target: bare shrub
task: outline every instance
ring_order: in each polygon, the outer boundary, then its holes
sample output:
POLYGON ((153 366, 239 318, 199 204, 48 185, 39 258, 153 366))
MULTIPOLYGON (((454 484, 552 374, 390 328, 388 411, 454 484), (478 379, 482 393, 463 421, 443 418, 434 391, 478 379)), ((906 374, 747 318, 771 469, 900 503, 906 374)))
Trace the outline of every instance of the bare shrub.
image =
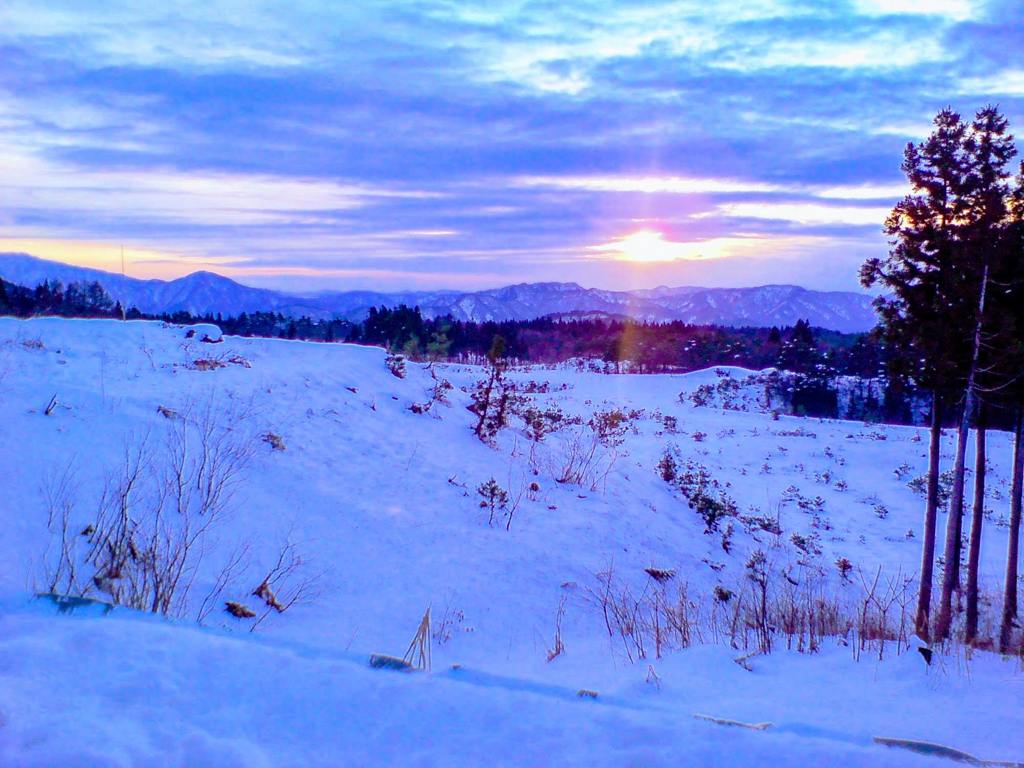
POLYGON ((603 439, 599 432, 588 426, 580 425, 564 431, 564 435, 554 458, 554 478, 558 483, 582 485, 594 491, 605 482, 618 457, 616 446, 603 439))
POLYGON ((687 584, 681 582, 672 594, 666 582, 651 577, 639 592, 616 579, 613 564, 597 575, 598 587, 588 589, 588 600, 600 608, 609 638, 620 645, 629 661, 645 660, 651 652, 660 659, 665 651, 686 648, 697 642, 703 642, 699 618, 700 606, 689 599, 687 584))
POLYGON ((554 638, 552 648, 548 649, 546 656, 547 661, 551 662, 565 651, 565 646, 562 637, 562 622, 564 618, 566 607, 566 597, 563 595, 560 600, 556 614, 554 638))
POLYGON ((273 614, 282 614, 294 606, 312 601, 318 593, 321 574, 309 571, 309 563, 302 555, 297 545, 289 534, 279 551, 275 563, 267 572, 251 594, 263 602, 263 610, 249 629, 254 632, 267 617, 273 614))
POLYGON ((465 615, 462 609, 453 608, 450 603, 446 607, 439 621, 433 625, 432 634, 433 639, 439 646, 443 646, 451 640, 455 633, 456 629, 462 629, 465 631, 472 631, 464 627, 465 615))
POLYGON ((753 654, 769 653, 781 643, 787 649, 807 653, 817 652, 827 638, 850 647, 856 659, 869 649, 882 658, 889 648, 898 653, 908 648, 910 623, 907 606, 913 595, 910 582, 899 574, 883 579, 880 569, 871 581, 862 577, 860 594, 851 591, 852 583, 841 588, 807 568, 797 577, 773 567, 764 552, 756 549, 748 558, 743 581, 729 588, 717 584, 710 595, 694 595, 685 582, 679 582, 673 592, 667 582, 651 578, 640 587, 617 578, 612 565, 596 575, 595 585, 586 589, 586 601, 599 612, 610 640, 631 662, 639 661, 698 644, 723 644, 753 654))
POLYGON ((453 386, 448 379, 442 378, 438 378, 432 366, 429 370, 434 383, 427 401, 423 403, 412 403, 409 408, 413 413, 420 414, 429 413, 437 403, 448 404, 448 393, 452 391, 453 386))
MULTIPOLYGON (((203 623, 212 611, 223 594, 239 578, 239 574, 248 568, 250 552, 250 545, 246 543, 237 548, 218 574, 212 586, 200 605, 197 614, 197 623, 203 623)), ((226 610, 237 617, 238 615, 226 605, 226 610)))
MULTIPOLYGON (((73 519, 75 508, 75 500, 78 491, 73 468, 70 464, 44 484, 42 489, 47 512, 47 525, 51 535, 51 541, 57 544, 56 563, 46 572, 45 591, 60 595, 81 594, 88 586, 87 580, 84 585, 80 580, 79 558, 77 547, 83 536, 92 533, 91 525, 76 531, 73 519)), ((47 552, 47 560, 51 555, 47 552)))
POLYGON ((52 486, 50 530, 59 542, 60 553, 46 580, 56 592, 84 595, 97 591, 114 604, 165 615, 182 616, 187 607, 190 591, 204 557, 207 537, 227 515, 252 453, 253 439, 232 424, 235 413, 222 417, 212 401, 201 407, 183 408, 181 418, 170 421, 164 441, 145 438, 126 443, 119 466, 108 477, 93 521, 79 534, 68 525, 73 511, 67 496, 67 483, 61 480, 52 486), (80 535, 85 540, 84 555, 77 555, 73 538, 80 535))
POLYGON ((909 645, 908 620, 908 604, 913 597, 912 580, 903 576, 901 571, 884 579, 880 565, 870 583, 863 573, 859 571, 862 590, 861 604, 857 629, 858 639, 856 654, 858 658, 874 642, 877 646, 879 660, 883 658, 887 641, 896 643, 896 653, 909 645))

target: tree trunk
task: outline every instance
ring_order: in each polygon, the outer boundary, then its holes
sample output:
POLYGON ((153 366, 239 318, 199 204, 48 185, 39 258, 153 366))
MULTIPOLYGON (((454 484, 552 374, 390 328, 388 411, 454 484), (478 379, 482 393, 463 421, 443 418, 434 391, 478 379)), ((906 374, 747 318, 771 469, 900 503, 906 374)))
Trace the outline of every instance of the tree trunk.
POLYGON ((940 394, 934 390, 932 397, 927 495, 922 546, 922 558, 918 602, 915 623, 915 630, 920 638, 926 641, 930 638, 930 611, 932 595, 936 536, 936 524, 938 500, 938 482, 941 446, 942 422, 942 406, 940 394))
POLYGON ((973 401, 973 395, 969 395, 964 403, 958 426, 953 482, 948 510, 944 550, 943 576, 938 613, 935 627, 934 640, 947 639, 952 619, 952 608, 953 594, 959 585, 961 520, 963 512, 966 460, 966 450, 970 427, 969 416, 973 401))
POLYGON ((969 645, 976 640, 978 625, 978 576, 982 530, 984 518, 986 444, 986 431, 984 406, 979 406, 976 428, 976 451, 974 492, 967 571, 966 592, 966 617, 965 640, 969 645))
POLYGON ((989 268, 987 262, 983 270, 976 316, 971 360, 964 392, 964 401, 959 423, 952 492, 946 530, 944 557, 943 581, 935 634, 937 640, 947 639, 952 619, 952 599, 954 590, 959 586, 959 569, 965 477, 966 450, 971 418, 976 400, 975 385, 980 353, 989 268))
POLYGON ((1024 490, 1024 416, 1019 407, 1016 414, 1009 533, 1003 607, 1000 634, 1000 652, 1009 653, 1014 621, 1017 616, 1017 598, 1018 554, 1022 506, 1022 490, 1024 490))

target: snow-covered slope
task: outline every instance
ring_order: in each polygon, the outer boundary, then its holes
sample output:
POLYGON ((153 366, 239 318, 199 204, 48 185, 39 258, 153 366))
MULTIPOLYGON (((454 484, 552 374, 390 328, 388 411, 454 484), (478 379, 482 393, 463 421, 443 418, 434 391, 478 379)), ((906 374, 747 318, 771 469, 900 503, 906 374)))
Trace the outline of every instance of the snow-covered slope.
POLYGON ((527 320, 558 313, 598 313, 627 316, 646 321, 674 321, 731 326, 787 326, 806 318, 814 326, 849 332, 867 331, 877 323, 869 295, 849 292, 820 292, 789 285, 774 285, 746 288, 704 288, 688 287, 627 291, 590 290, 575 283, 528 283, 472 292, 445 291, 384 293, 369 291, 328 292, 317 296, 301 296, 244 286, 222 276, 201 271, 173 281, 137 280, 97 270, 75 267, 20 254, 0 254, 0 277, 16 283, 33 286, 46 279, 100 281, 117 300, 148 313, 172 313, 177 311, 229 315, 255 311, 272 311, 318 318, 336 317, 361 320, 372 306, 418 305, 427 317, 450 315, 459 320, 478 321, 527 320))
MULTIPOLYGON (((928 759, 871 744, 872 735, 934 740, 993 759, 1018 759, 1024 749, 1020 665, 981 654, 965 676, 962 658, 942 658, 929 670, 914 653, 877 662, 829 642, 816 656, 783 652, 752 662, 753 673, 733 663, 737 651, 717 645, 673 651, 632 663, 607 633, 595 596, 608 569, 637 593, 649 588, 648 566, 672 571, 694 600, 707 601, 715 586, 741 589, 749 553, 766 549, 774 565, 856 599, 858 573, 899 578, 916 573, 921 501, 906 481, 924 471, 926 444, 919 430, 789 418, 749 411, 695 407, 679 395, 724 378, 713 370, 685 376, 611 376, 566 368, 515 371, 535 402, 584 419, 610 407, 638 411, 618 448, 598 451, 611 469, 584 485, 555 482, 578 427, 568 426, 534 445, 519 428, 504 431, 493 448, 473 437, 466 388, 482 375, 472 367, 436 366, 455 386, 448 403, 414 414, 436 383, 424 366, 409 364, 405 379, 390 374, 381 349, 230 337, 213 345, 179 327, 143 322, 0 319, 0 516, 0 765, 90 765, 928 765, 928 759), (30 597, 56 553, 47 530, 46 492, 68 477, 74 531, 92 522, 103 487, 133 444, 160 445, 176 422, 157 410, 204 412, 207 405, 256 450, 222 526, 196 575, 191 616, 238 544, 250 546, 248 568, 222 598, 252 603, 252 589, 289 539, 320 576, 318 599, 268 620, 256 634, 217 608, 201 628, 117 611, 61 616, 30 597), (707 467, 737 501, 743 515, 776 517, 782 536, 737 525, 729 551, 656 471, 665 449, 707 467), (411 676, 368 669, 369 653, 403 654, 428 605, 434 616, 433 674, 411 676), (490 525, 475 488, 492 477, 520 501, 511 524, 490 525), (694 713, 775 724, 763 734, 696 721, 694 713), (549 662, 561 603, 564 652, 549 662), (851 583, 842 582, 833 563, 843 556, 855 566, 851 583), (794 533, 816 542, 820 554, 801 552, 790 542, 794 533), (282 451, 260 439, 270 432, 281 438, 282 451), (583 687, 601 693, 596 700, 575 695, 583 687)), ((992 435, 991 524, 986 532, 982 584, 988 594, 997 589, 1006 538, 998 519, 1005 505, 1007 435, 992 435)))

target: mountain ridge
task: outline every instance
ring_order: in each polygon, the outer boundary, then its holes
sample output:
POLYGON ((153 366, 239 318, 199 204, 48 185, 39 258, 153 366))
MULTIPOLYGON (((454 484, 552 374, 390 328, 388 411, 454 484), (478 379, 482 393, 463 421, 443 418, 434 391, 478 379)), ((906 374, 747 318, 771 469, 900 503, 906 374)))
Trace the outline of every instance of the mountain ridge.
POLYGON ((182 311, 198 314, 238 315, 242 312, 272 311, 286 315, 361 320, 372 306, 417 305, 427 317, 448 315, 463 321, 527 320, 550 315, 597 313, 653 322, 681 321, 696 324, 732 326, 786 326, 806 318, 812 325, 844 332, 867 331, 876 323, 870 295, 840 291, 818 291, 787 283, 744 288, 705 288, 697 286, 664 286, 626 291, 586 288, 574 282, 519 283, 476 291, 330 291, 309 296, 243 285, 223 275, 205 269, 173 280, 132 278, 107 271, 43 259, 23 253, 0 253, 0 278, 31 287, 45 280, 99 281, 114 298, 147 313, 158 314, 182 311))

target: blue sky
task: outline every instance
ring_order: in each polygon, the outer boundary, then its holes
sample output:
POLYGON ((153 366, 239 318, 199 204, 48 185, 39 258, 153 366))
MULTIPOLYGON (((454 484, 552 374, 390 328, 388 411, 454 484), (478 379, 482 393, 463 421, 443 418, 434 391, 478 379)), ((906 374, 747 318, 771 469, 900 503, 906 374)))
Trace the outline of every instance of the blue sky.
POLYGON ((803 2, 646 2, 611 0, 464 3, 452 1, 263 3, 241 0, 170 3, 3 1, 0 20, 0 248, 119 270, 123 244, 130 275, 170 277, 205 267, 246 282, 288 288, 470 288, 540 280, 573 280, 586 285, 619 288, 664 284, 739 285, 790 282, 821 288, 855 288, 857 264, 887 248, 880 223, 904 190, 899 165, 904 144, 925 137, 933 114, 948 103, 968 114, 988 102, 999 103, 1018 131, 1024 131, 1024 3, 1014 0, 803 2))

